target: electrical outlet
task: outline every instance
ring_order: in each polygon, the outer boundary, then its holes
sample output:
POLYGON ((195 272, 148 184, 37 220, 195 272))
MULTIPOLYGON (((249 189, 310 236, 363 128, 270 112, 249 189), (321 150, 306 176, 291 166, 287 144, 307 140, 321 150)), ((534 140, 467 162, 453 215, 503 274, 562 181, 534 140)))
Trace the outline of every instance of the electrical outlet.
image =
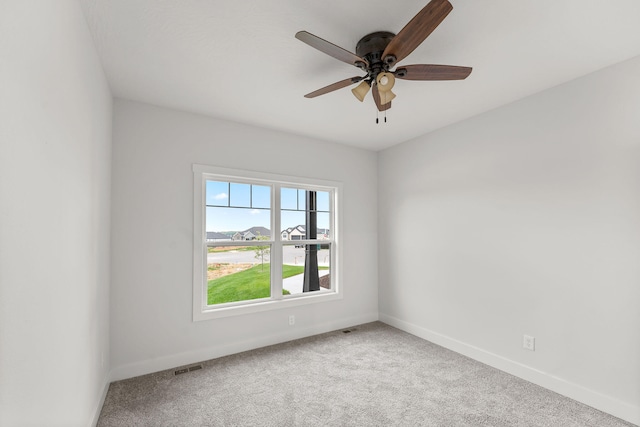
POLYGON ((523 337, 523 348, 531 351, 535 351, 535 339, 533 336, 525 335, 523 337))
POLYGON ((295 316, 293 315, 289 315, 289 325, 291 326, 295 325, 295 316))

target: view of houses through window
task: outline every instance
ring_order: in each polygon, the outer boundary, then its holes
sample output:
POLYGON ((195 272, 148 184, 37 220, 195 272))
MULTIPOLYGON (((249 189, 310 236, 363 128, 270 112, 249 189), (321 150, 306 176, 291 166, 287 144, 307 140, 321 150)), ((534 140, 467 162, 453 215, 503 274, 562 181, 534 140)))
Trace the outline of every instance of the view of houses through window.
POLYGON ((331 292, 332 208, 332 191, 313 188, 296 188, 275 184, 206 180, 205 204, 207 305, 227 304, 269 298, 275 299, 288 298, 308 292, 331 292), (275 232, 271 230, 274 226, 279 229, 275 232))

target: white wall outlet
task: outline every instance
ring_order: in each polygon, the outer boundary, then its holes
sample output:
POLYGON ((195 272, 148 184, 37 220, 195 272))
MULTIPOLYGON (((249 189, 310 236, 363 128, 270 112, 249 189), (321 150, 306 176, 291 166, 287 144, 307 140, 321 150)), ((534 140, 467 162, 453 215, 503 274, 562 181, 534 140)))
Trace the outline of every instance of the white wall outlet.
POLYGON ((531 351, 535 351, 535 339, 533 336, 525 335, 523 337, 523 348, 531 351))
POLYGON ((295 325, 295 315, 289 315, 289 325, 291 326, 295 325))

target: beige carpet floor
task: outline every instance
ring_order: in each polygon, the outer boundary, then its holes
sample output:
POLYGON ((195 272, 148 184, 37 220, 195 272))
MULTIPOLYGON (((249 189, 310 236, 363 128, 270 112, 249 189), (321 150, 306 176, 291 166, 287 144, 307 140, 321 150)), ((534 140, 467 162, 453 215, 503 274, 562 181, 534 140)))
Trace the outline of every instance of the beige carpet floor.
POLYGON ((324 426, 482 426, 617 427, 632 425, 602 412, 381 323, 377 322, 352 328, 351 332, 338 331, 203 362, 203 369, 177 375, 171 370, 117 382, 111 384, 98 423, 98 427, 121 426, 324 426))

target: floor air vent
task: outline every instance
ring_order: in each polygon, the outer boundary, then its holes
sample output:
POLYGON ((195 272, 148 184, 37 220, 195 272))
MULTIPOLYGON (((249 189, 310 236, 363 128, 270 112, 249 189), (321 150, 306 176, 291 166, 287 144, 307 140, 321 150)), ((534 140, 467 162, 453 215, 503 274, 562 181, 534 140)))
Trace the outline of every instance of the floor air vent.
POLYGON ((189 367, 181 368, 174 371, 174 375, 178 375, 194 371, 203 369, 202 363, 197 365, 194 365, 189 367))

